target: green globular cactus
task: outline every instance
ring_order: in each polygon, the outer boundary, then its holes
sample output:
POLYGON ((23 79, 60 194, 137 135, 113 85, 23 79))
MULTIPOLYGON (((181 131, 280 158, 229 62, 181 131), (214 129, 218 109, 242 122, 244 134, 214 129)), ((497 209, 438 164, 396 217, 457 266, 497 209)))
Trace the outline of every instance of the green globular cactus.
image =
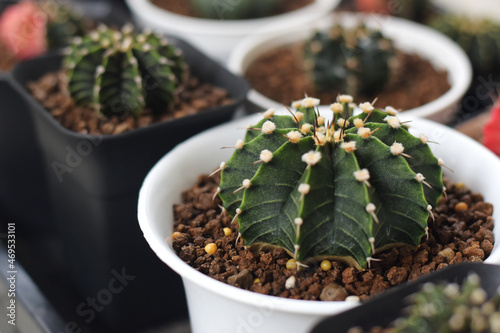
POLYGON ((263 17, 271 15, 276 8, 280 1, 281 0, 238 0, 234 1, 230 0, 213 0, 209 1, 205 0, 190 0, 190 2, 197 14, 203 17, 212 19, 227 20, 249 19, 263 17))
POLYGON ((299 262, 304 263, 325 258, 338 259, 358 268, 366 267, 375 252, 401 244, 417 246, 427 230, 427 218, 443 191, 441 160, 436 159, 428 146, 426 136, 414 137, 394 115, 396 111, 389 106, 386 110, 374 109, 369 102, 360 106, 363 111, 360 115, 352 116, 352 97, 343 94, 331 107, 333 119, 330 123, 316 113, 314 107, 320 103, 316 98, 306 98, 291 105, 299 110, 292 116, 274 115, 273 110, 268 110, 258 124, 249 128, 244 139, 237 142, 235 151, 229 162, 221 164, 221 180, 218 192, 225 209, 239 224, 239 232, 246 245, 257 249, 265 247, 282 247, 299 262))
POLYGON ((315 87, 318 91, 328 91, 335 90, 342 91, 357 97, 360 93, 367 94, 375 93, 382 90, 391 77, 391 61, 396 53, 392 41, 384 36, 380 31, 371 30, 363 25, 347 30, 337 24, 327 31, 318 31, 306 42, 304 50, 304 68, 309 72, 315 87))
POLYGON ((459 44, 466 53, 471 61, 474 71, 478 74, 500 73, 500 24, 491 21, 486 19, 475 19, 462 16, 457 16, 449 14, 438 18, 432 21, 430 25, 437 30, 443 33, 459 44))
POLYGON ((66 47, 69 43, 72 37, 77 36, 82 36, 84 33, 84 23, 81 15, 72 10, 69 6, 61 4, 53 0, 44 0, 39 2, 39 6, 47 16, 47 41, 49 49, 56 49, 66 47))
POLYGON ((438 284, 428 283, 423 286, 422 290, 411 296, 412 303, 409 308, 410 316, 396 319, 392 333, 447 332, 500 332, 500 292, 488 300, 486 292, 481 287, 479 277, 475 275, 470 275, 460 288, 457 284, 438 284))
POLYGON ((67 70, 69 81, 69 92, 77 105, 91 106, 106 116, 121 116, 130 114, 137 116, 147 107, 155 113, 164 112, 170 108, 175 100, 176 92, 183 81, 186 70, 186 65, 182 57, 180 50, 169 44, 167 40, 154 33, 147 31, 138 34, 134 34, 131 26, 124 26, 120 32, 102 25, 82 38, 74 38, 68 50, 64 62, 64 66, 67 70))

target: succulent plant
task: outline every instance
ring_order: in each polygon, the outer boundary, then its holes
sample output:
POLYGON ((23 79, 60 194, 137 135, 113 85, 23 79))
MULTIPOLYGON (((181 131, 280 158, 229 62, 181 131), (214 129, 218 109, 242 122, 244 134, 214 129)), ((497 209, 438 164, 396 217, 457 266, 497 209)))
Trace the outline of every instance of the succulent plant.
POLYGON ((198 14, 203 17, 213 19, 228 20, 245 19, 269 16, 277 6, 280 0, 240 0, 236 1, 218 0, 213 1, 201 0, 190 0, 190 3, 198 14))
POLYGON ((147 31, 135 35, 131 26, 124 26, 120 32, 102 25, 82 38, 74 38, 68 50, 64 60, 64 65, 67 70, 69 81, 69 91, 76 104, 91 106, 107 116, 132 114, 137 117, 146 106, 155 113, 162 113, 172 106, 176 92, 183 80, 186 66, 179 49, 170 44, 167 40, 154 33, 147 31))
POLYGON ((417 138, 409 133, 406 126, 400 123, 393 108, 376 109, 369 103, 360 104, 363 113, 352 117, 352 97, 343 94, 331 107, 333 121, 327 123, 314 109, 320 101, 310 97, 292 104, 298 111, 291 116, 275 115, 272 109, 264 113, 264 119, 254 126, 248 128, 245 138, 236 142, 236 150, 227 163, 220 164, 221 180, 218 192, 224 208, 239 224, 239 232, 246 245, 259 249, 265 247, 282 247, 299 263, 306 264, 311 261, 329 258, 342 260, 358 268, 366 267, 375 252, 400 244, 418 245, 427 228, 427 220, 443 191, 441 161, 434 157, 424 136, 417 138))
POLYGON ((409 333, 428 332, 500 332, 500 292, 488 300, 486 292, 481 287, 479 277, 471 274, 464 282, 461 288, 456 284, 436 284, 428 283, 423 286, 422 290, 411 297, 413 301, 409 309, 411 314, 407 317, 396 320, 392 332, 396 333, 401 332, 409 333))
POLYGON ((440 17, 432 21, 429 25, 448 36, 462 47, 470 59, 474 70, 478 74, 500 73, 500 24, 491 21, 486 19, 476 19, 448 14, 440 17))
POLYGON ((84 24, 81 15, 77 13, 68 6, 66 5, 60 4, 53 0, 43 0, 38 3, 41 8, 47 15, 47 40, 49 49, 55 49, 67 46, 73 36, 82 36, 84 33, 84 24))
POLYGON ((68 7, 60 4, 52 0, 44 0, 39 2, 29 1, 23 1, 17 4, 10 5, 2 14, 0 21, 0 38, 4 44, 17 59, 28 59, 44 53, 49 49, 56 49, 67 45, 71 36, 83 35, 83 22, 80 16, 76 14, 68 7))
POLYGON ((419 22, 423 22, 427 19, 430 8, 430 0, 395 0, 396 3, 392 5, 395 12, 396 16, 402 17, 407 19, 419 22))
POLYGON ((387 14, 394 15, 415 21, 422 22, 426 20, 430 8, 430 4, 429 0, 356 0, 356 6, 358 10, 365 12, 373 12, 381 14, 387 14))
POLYGON ((317 91, 328 91, 334 89, 356 96, 362 93, 370 94, 381 90, 389 80, 391 72, 391 60, 395 54, 392 41, 384 36, 380 31, 371 30, 362 25, 353 29, 345 30, 341 25, 335 25, 328 31, 317 31, 306 43, 304 51, 305 67, 309 72, 317 91))

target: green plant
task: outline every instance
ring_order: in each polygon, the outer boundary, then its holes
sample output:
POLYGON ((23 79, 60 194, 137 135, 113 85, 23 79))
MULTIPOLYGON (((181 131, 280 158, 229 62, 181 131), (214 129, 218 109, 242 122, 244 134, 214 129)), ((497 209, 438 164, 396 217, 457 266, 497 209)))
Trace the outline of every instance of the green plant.
POLYGON ((327 91, 335 88, 357 97, 361 93, 373 93, 381 90, 389 80, 391 72, 391 60, 395 54, 395 50, 392 41, 384 36, 380 31, 371 30, 362 25, 352 29, 346 30, 338 24, 327 31, 318 31, 306 42, 304 51, 305 65, 318 91, 327 91))
POLYGON ((356 0, 356 6, 358 10, 366 12, 373 12, 381 14, 387 14, 394 15, 415 21, 422 22, 426 20, 431 10, 430 1, 428 0, 356 0))
POLYGON ((216 0, 212 1, 202 0, 190 0, 190 3, 198 14, 203 17, 213 19, 228 20, 245 19, 262 17, 271 15, 281 0, 240 0, 234 1, 216 0))
POLYGON ((47 14, 47 40, 49 49, 55 49, 67 46, 73 36, 82 36, 84 33, 84 24, 81 16, 72 10, 69 6, 60 4, 52 0, 44 0, 39 2, 39 6, 47 14))
POLYGON ((474 70, 478 74, 489 74, 495 72, 500 72, 500 24, 484 19, 474 19, 463 16, 458 16, 449 14, 438 18, 432 21, 429 25, 448 36, 462 47, 470 59, 474 70))
POLYGON ((431 9, 431 4, 429 0, 398 0, 392 5, 396 15, 407 19, 419 22, 425 21, 428 16, 431 9))
POLYGON ((77 105, 91 106, 107 116, 130 114, 137 116, 147 107, 155 113, 162 113, 172 106, 176 92, 183 80, 186 66, 179 50, 157 34, 147 31, 138 34, 134 34, 131 26, 124 26, 120 32, 102 25, 82 38, 74 38, 68 50, 64 60, 64 66, 67 70, 69 81, 69 92, 77 105))
POLYGON ((428 332, 500 332, 500 292, 487 301, 487 293, 481 288, 479 277, 471 274, 464 282, 461 288, 456 284, 425 284, 420 292, 411 296, 412 304, 409 309, 410 315, 395 321, 394 329, 390 331, 396 333, 401 332, 409 333, 428 332))
POLYGON ((8 6, 2 13, 0 17, 0 40, 4 45, 16 59, 28 59, 44 53, 49 49, 55 49, 66 46, 69 42, 71 36, 83 35, 83 21, 80 16, 75 13, 68 7, 60 4, 52 0, 45 0, 38 2, 27 0, 8 6))
POLYGON ((367 266, 375 252, 400 244, 418 245, 427 228, 427 219, 443 190, 441 160, 436 159, 427 145, 426 137, 417 138, 409 133, 406 126, 400 123, 393 108, 374 109, 370 103, 360 105, 363 113, 352 117, 352 97, 343 95, 331 107, 334 120, 325 123, 325 119, 317 114, 314 108, 320 101, 310 97, 293 104, 299 111, 291 116, 274 115, 273 110, 266 111, 262 121, 248 129, 245 138, 237 142, 235 152, 229 161, 221 165, 221 178, 219 193, 225 209, 239 224, 239 231, 246 244, 257 249, 270 246, 283 248, 301 263, 327 258, 339 259, 359 268, 367 266))

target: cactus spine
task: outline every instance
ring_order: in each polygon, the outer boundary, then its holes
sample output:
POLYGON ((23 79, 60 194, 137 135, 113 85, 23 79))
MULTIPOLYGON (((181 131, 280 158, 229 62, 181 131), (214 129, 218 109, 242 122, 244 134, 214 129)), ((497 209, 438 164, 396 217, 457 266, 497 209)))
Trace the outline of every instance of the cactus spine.
POLYGON ((473 66, 474 71, 478 74, 500 73, 500 25, 491 21, 483 19, 473 19, 461 16, 446 15, 431 22, 431 26, 449 37, 462 47, 469 57, 473 66))
POLYGON ((199 15, 206 18, 224 20, 229 20, 246 19, 262 17, 271 15, 277 6, 280 0, 250 0, 228 1, 217 1, 195 0, 190 0, 191 5, 199 15))
POLYGON ((266 112, 262 121, 248 129, 244 140, 238 141, 235 152, 229 161, 221 165, 221 181, 219 191, 225 210, 239 223, 239 231, 246 245, 256 248, 274 246, 283 248, 301 263, 324 258, 339 259, 359 268, 365 267, 377 251, 400 244, 418 245, 427 228, 427 221, 431 207, 435 205, 443 190, 441 166, 426 144, 426 138, 413 137, 393 114, 394 110, 389 107, 385 110, 374 109, 369 102, 361 105, 363 113, 352 117, 352 97, 343 95, 331 107, 333 119, 330 123, 317 114, 314 108, 320 101, 309 97, 293 104, 299 111, 292 116, 274 115, 272 109, 266 112))
POLYGON ((328 31, 318 31, 306 42, 304 54, 305 62, 305 67, 309 72, 316 89, 322 91, 337 89, 354 96, 364 93, 368 94, 380 91, 389 80, 391 72, 391 60, 396 53, 391 40, 383 36, 381 32, 371 30, 362 25, 346 31, 341 25, 336 25, 328 31))
POLYGON ((147 107, 157 114, 165 111, 172 106, 176 91, 182 82, 186 67, 179 50, 158 35, 148 31, 134 35, 131 26, 124 26, 121 31, 116 31, 102 25, 83 38, 74 38, 69 48, 64 61, 69 80, 69 92, 77 105, 83 105, 92 106, 106 116, 121 116, 131 114, 137 117, 147 107))

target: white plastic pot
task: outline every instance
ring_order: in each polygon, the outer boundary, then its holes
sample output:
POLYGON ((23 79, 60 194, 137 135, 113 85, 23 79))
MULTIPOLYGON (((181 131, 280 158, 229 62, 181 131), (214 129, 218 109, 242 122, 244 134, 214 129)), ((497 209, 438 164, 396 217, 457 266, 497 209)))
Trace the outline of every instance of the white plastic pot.
MULTIPOLYGON (((340 23, 345 26, 352 26, 364 21, 368 26, 379 29, 387 36, 394 40, 396 48, 411 53, 417 54, 431 62, 436 68, 446 70, 451 87, 447 92, 437 99, 424 105, 405 111, 411 117, 421 117, 431 119, 442 123, 446 123, 452 120, 458 104, 470 85, 472 78, 472 70, 470 62, 463 50, 447 37, 440 33, 423 25, 399 18, 370 14, 362 14, 343 13, 331 15, 307 27, 301 26, 277 34, 262 36, 251 36, 241 41, 234 49, 228 61, 228 66, 230 70, 239 75, 244 75, 248 68, 259 56, 272 49, 308 39, 316 29, 324 29, 336 23, 340 23)), ((249 111, 281 106, 281 105, 252 88, 247 95, 249 111)))
POLYGON ((497 0, 473 0, 475 1, 467 0, 432 0, 433 4, 447 12, 454 14, 467 16, 473 18, 479 18, 477 19, 486 18, 500 23, 500 2, 497 0))
MULTIPOLYGON (((164 33, 180 37, 196 46, 208 55, 224 64, 231 50, 242 38, 254 34, 266 35, 298 26, 305 25, 316 20, 332 11, 341 0, 316 0, 311 4, 297 10, 284 14, 263 18, 239 20, 220 20, 196 18, 176 14, 155 6, 148 0, 125 0, 133 16, 138 25, 151 28, 164 33)), ((226 1, 229 5, 235 1, 226 1)))
MULTIPOLYGON (((306 333, 320 320, 326 316, 344 311, 357 304, 350 302, 330 302, 294 300, 264 295, 240 289, 218 281, 198 272, 180 259, 171 247, 171 237, 173 230, 173 204, 181 202, 181 192, 193 186, 200 174, 209 173, 219 165, 221 161, 226 161, 232 153, 231 149, 221 149, 221 147, 231 145, 238 139, 243 138, 246 125, 257 123, 261 116, 253 115, 217 127, 199 134, 179 145, 159 161, 147 176, 140 191, 138 209, 138 217, 140 225, 146 239, 158 257, 168 265, 182 277, 186 290, 192 333, 230 333, 245 332, 274 333, 285 332, 306 333)), ((424 119, 416 119, 411 124, 411 130, 415 136, 423 132, 432 140, 441 144, 430 144, 436 156, 441 157, 454 172, 447 175, 453 180, 463 182, 474 191, 482 193, 485 199, 496 207, 493 218, 500 222, 500 159, 481 145, 462 134, 443 125, 424 119)), ((496 243, 490 257, 485 260, 489 263, 500 263, 500 245, 496 243)), ((500 240, 500 226, 494 229, 495 238, 500 240)))

